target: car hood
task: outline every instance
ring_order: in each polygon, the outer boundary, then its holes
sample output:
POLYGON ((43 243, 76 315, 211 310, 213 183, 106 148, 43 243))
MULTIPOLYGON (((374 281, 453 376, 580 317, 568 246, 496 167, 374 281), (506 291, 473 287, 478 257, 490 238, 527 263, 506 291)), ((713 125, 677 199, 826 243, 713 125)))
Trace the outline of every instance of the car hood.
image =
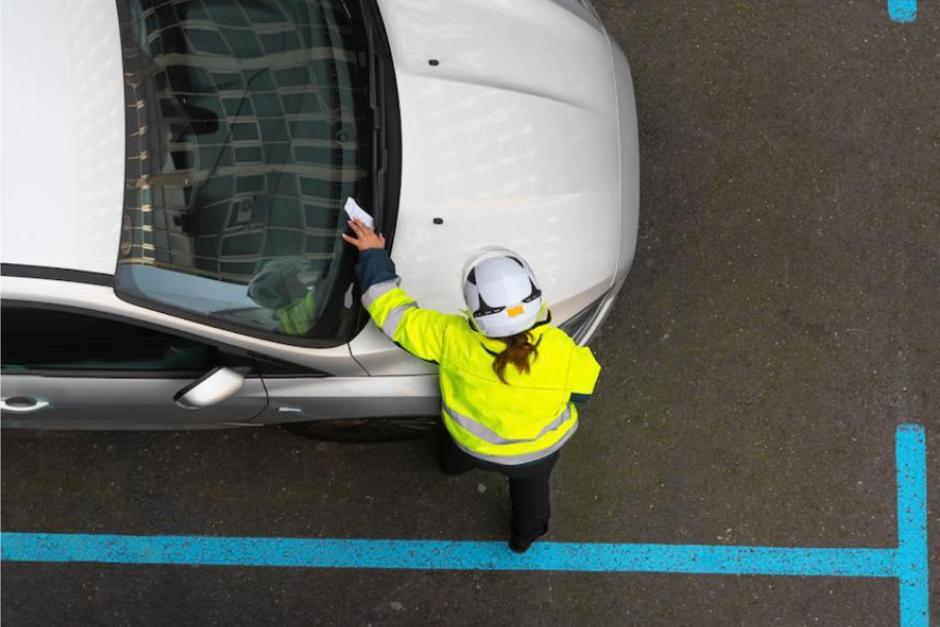
POLYGON ((2 259, 4 263, 46 266, 109 274, 114 274, 120 236, 125 158, 123 73, 116 4, 112 2, 67 3, 62 0, 43 2, 12 2, 3 4, 2 37, 2 124, 3 145, 2 175, 2 259))
POLYGON ((610 287, 620 246, 620 185, 618 111, 610 48, 606 35, 597 22, 546 0, 416 2, 412 0, 383 0, 380 5, 391 47, 400 102, 402 131, 402 179, 399 212, 392 253, 405 286, 423 306, 451 312, 461 307, 460 270, 468 257, 486 246, 502 246, 517 251, 532 265, 557 320, 567 318, 610 287))

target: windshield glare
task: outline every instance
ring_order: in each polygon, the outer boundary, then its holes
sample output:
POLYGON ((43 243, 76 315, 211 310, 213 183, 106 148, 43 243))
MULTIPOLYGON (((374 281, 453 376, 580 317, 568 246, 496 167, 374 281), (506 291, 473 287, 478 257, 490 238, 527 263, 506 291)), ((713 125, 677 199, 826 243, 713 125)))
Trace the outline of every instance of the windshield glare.
POLYGON ((118 295, 158 308, 165 307, 253 333, 342 343, 359 316, 352 296, 354 252, 339 236, 347 221, 341 207, 348 195, 371 208, 372 111, 369 105, 369 54, 362 16, 353 2, 282 0, 119 0, 126 97, 127 152, 123 230, 115 286, 118 295))

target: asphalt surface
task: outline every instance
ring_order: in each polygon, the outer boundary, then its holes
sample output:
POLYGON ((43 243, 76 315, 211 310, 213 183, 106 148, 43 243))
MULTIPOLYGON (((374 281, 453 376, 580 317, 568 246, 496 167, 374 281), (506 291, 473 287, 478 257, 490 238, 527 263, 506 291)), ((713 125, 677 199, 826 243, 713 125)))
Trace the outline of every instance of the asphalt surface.
MULTIPOLYGON (((665 2, 598 2, 603 17, 632 62, 638 104, 642 163, 642 215, 637 257, 625 289, 592 347, 605 369, 577 436, 567 447, 553 477, 552 541, 682 543, 834 547, 896 546, 894 430, 908 420, 927 426, 932 622, 940 625, 940 491, 940 40, 940 3, 921 1, 916 23, 894 24, 881 0, 740 2, 735 0, 672 0, 665 2)), ((295 625, 893 625, 898 619, 896 580, 651 574, 388 571, 6 563, 2 566, 3 625, 188 624, 295 625)), ((508 524, 508 499, 502 478, 480 472, 450 479, 436 473, 431 441, 376 445, 326 443, 300 439, 275 427, 257 430, 167 433, 4 433, 2 441, 2 529, 12 531, 308 537, 502 540, 508 524)))

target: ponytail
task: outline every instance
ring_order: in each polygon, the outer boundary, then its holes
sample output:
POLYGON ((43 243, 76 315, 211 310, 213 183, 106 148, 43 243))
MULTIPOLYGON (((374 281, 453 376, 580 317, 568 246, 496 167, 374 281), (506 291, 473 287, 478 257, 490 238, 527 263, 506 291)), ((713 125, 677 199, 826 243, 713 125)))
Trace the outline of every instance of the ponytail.
POLYGON ((537 348, 539 341, 532 345, 529 332, 525 331, 508 337, 494 338, 506 343, 506 348, 496 355, 492 367, 498 377, 504 384, 508 384, 504 377, 504 370, 508 364, 512 363, 520 374, 526 374, 530 372, 529 354, 533 355, 533 361, 538 357, 537 348))

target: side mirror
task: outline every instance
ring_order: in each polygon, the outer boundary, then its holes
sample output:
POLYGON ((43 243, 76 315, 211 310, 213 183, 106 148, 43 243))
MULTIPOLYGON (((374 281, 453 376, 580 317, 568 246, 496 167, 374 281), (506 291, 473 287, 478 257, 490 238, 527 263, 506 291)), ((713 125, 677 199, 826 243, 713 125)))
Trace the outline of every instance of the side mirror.
POLYGON ((244 376, 237 371, 224 367, 216 367, 195 381, 178 391, 173 398, 177 405, 186 409, 197 409, 213 405, 228 399, 240 390, 244 382, 244 376))

